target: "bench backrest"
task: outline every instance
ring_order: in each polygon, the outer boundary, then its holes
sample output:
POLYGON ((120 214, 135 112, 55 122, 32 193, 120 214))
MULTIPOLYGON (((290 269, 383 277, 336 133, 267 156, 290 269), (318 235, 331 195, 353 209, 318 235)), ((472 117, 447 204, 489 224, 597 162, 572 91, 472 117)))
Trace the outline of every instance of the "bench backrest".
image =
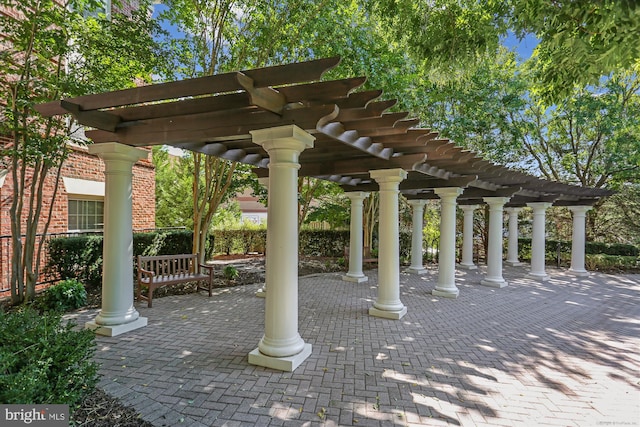
POLYGON ((178 255, 146 256, 138 256, 138 267, 148 271, 152 271, 156 276, 179 275, 184 275, 198 272, 198 254, 180 254, 178 255))

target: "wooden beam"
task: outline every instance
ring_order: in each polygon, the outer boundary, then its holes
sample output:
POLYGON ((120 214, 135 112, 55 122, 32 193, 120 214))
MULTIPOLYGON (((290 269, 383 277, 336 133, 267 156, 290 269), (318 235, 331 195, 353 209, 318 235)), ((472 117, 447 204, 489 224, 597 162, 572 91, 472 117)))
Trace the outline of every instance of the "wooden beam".
POLYGON ((107 133, 99 131, 90 131, 85 134, 96 143, 113 141, 135 146, 153 145, 162 144, 172 145, 180 143, 209 142, 216 140, 235 139, 242 137, 249 138, 249 131, 254 130, 293 124, 307 130, 313 130, 321 118, 335 114, 335 106, 318 106, 284 111, 282 117, 270 112, 258 110, 248 113, 243 111, 206 113, 194 115, 139 121, 135 125, 119 129, 118 133, 107 133))
POLYGON ((236 75, 238 82, 249 95, 250 103, 263 109, 277 114, 281 116, 284 108, 287 101, 284 95, 271 87, 255 87, 253 79, 244 74, 239 72, 236 75))
POLYGON ((83 111, 79 105, 63 100, 60 103, 61 107, 72 114, 78 123, 83 125, 100 129, 111 132, 115 131, 121 119, 117 116, 107 112, 97 111, 83 111))
POLYGON ((277 90, 284 95, 289 103, 297 102, 308 103, 328 103, 332 100, 338 100, 345 99, 354 90, 362 85, 366 81, 366 77, 356 77, 336 80, 284 86, 278 87, 277 90))
POLYGON ((409 119, 405 120, 399 120, 391 127, 387 128, 383 128, 369 129, 360 131, 363 136, 376 137, 388 135, 392 135, 402 133, 406 133, 409 128, 419 123, 419 119, 409 119))
POLYGON ((343 175, 360 174, 368 173, 370 170, 401 168, 405 170, 411 170, 415 164, 422 161, 424 156, 420 155, 414 155, 410 156, 405 156, 384 160, 372 157, 363 158, 356 161, 349 159, 339 160, 332 163, 313 163, 300 165, 299 176, 343 175))
MULTIPOLYGON (((243 88, 238 82, 235 72, 227 73, 173 82, 156 84, 106 93, 83 96, 67 100, 78 105, 85 111, 151 102, 242 90, 243 88)), ((291 64, 248 70, 241 72, 254 80, 254 87, 262 87, 292 84, 317 80, 328 70, 336 66, 340 61, 339 57, 328 58, 291 64)), ((47 117, 67 113, 58 100, 35 107, 40 112, 47 117)))

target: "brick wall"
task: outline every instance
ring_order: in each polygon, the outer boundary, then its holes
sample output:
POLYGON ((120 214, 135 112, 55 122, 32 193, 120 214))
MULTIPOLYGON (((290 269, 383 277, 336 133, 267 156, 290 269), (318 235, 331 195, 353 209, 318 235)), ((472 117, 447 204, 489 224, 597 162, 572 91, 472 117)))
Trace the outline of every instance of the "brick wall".
MULTIPOLYGON (((134 230, 150 229, 155 227, 155 168, 151 160, 151 150, 148 150, 148 157, 134 164, 132 185, 133 195, 133 213, 132 217, 134 230)), ((73 146, 71 154, 64 164, 61 173, 62 177, 104 182, 104 163, 96 156, 89 154, 87 149, 83 147, 73 146)), ((47 216, 53 202, 52 214, 48 233, 63 233, 68 231, 68 196, 62 179, 60 179, 57 195, 54 202, 53 197, 55 182, 55 172, 48 175, 44 190, 43 207, 43 219, 47 216)), ((12 198, 13 179, 9 172, 5 177, 4 185, 0 189, 0 236, 11 236, 10 210, 12 198)), ((2 238, 0 242, 0 289, 8 288, 11 262, 9 258, 10 254, 10 238, 2 238)), ((38 229, 39 234, 44 231, 44 221, 40 222, 38 229)), ((27 194, 23 212, 27 213, 28 205, 28 196, 27 194)), ((31 182, 32 177, 28 176, 26 181, 31 182)), ((6 296, 0 292, 0 297, 6 296)))

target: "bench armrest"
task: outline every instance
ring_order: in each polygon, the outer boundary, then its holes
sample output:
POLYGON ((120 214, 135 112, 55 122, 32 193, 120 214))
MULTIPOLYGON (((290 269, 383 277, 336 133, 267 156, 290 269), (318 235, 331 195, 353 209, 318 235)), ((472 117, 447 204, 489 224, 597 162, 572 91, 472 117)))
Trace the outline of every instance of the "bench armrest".
POLYGON ((155 275, 156 274, 152 271, 147 270, 140 268, 138 270, 139 276, 145 275, 147 276, 154 277, 155 275))
POLYGON ((207 269, 210 276, 213 276, 214 267, 213 265, 205 264, 199 264, 199 267, 202 269, 207 269))

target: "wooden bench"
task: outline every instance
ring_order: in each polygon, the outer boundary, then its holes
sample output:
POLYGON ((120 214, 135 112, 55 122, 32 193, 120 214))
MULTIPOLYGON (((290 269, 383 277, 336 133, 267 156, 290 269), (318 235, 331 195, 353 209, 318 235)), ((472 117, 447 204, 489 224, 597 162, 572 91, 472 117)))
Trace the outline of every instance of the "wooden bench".
MULTIPOLYGON (((362 259, 363 264, 376 263, 378 263, 378 259, 371 256, 370 249, 369 247, 363 247, 363 261, 362 259)), ((348 266, 349 260, 350 251, 350 247, 345 245, 344 250, 344 256, 346 265, 348 266)))
POLYGON ((180 254, 178 255, 146 256, 137 256, 137 290, 136 295, 138 300, 147 300, 149 309, 151 308, 153 295, 154 290, 163 286, 192 282, 197 282, 196 292, 202 289, 208 290, 210 298, 212 296, 213 276, 213 266, 208 265, 198 264, 199 255, 195 254, 180 254), (142 286, 148 287, 148 292, 147 296, 142 295, 142 286), (209 285, 205 288, 200 286, 201 282, 209 285))

